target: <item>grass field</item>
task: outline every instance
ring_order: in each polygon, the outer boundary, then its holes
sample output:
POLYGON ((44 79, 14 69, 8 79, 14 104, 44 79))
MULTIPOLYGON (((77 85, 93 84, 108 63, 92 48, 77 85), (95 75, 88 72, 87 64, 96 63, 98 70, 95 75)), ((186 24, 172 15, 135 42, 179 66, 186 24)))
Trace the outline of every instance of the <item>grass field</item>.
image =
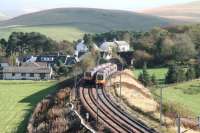
POLYGON ((12 32, 39 32, 46 35, 51 38, 58 41, 67 40, 71 42, 76 41, 78 39, 82 38, 84 34, 85 33, 80 30, 69 26, 60 25, 62 26, 52 26, 48 25, 50 26, 36 26, 22 27, 18 27, 8 28, 0 29, 0 38, 5 38, 7 39, 12 32))
MULTIPOLYGON (((167 68, 156 68, 154 69, 148 69, 148 73, 151 75, 155 74, 153 75, 155 75, 157 80, 158 80, 159 83, 163 83, 168 70, 167 68)), ((136 78, 138 78, 139 75, 142 71, 142 69, 137 69, 133 71, 136 78)))
POLYGON ((1 133, 5 133, 16 132, 21 133, 25 132, 26 127, 25 127, 30 114, 34 108, 35 105, 45 96, 49 93, 55 91, 56 87, 57 86, 53 86, 56 84, 56 81, 0 81, 0 131, 1 133))
MULTIPOLYGON (((170 103, 176 103, 180 105, 185 109, 189 109, 188 110, 193 113, 190 115, 194 115, 196 116, 200 115, 200 105, 199 107, 200 99, 200 80, 196 80, 187 82, 170 85, 166 85, 162 83, 165 83, 163 82, 168 69, 166 68, 160 68, 158 69, 148 69, 148 71, 150 75, 155 74, 156 77, 159 82, 159 87, 164 87, 163 92, 164 97, 164 101, 170 103)), ((137 70, 134 70, 135 77, 138 77, 139 75, 142 71, 141 69, 137 70)), ((159 90, 155 90, 156 93, 154 94, 159 95, 159 90)))
MULTIPOLYGON (((163 93, 164 101, 169 102, 175 103, 174 102, 179 104, 185 108, 190 110, 193 114, 193 115, 198 116, 200 115, 200 80, 193 80, 195 81, 191 81, 177 84, 171 85, 168 86, 163 89, 163 93)), ((156 90, 156 93, 159 94, 159 90, 156 90)))

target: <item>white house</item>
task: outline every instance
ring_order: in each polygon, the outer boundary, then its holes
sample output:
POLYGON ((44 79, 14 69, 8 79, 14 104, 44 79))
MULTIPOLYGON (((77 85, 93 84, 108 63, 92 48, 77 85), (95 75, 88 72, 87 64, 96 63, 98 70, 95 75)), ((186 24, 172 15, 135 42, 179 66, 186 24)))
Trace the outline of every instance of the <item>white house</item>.
POLYGON ((113 49, 116 48, 117 52, 125 52, 130 50, 130 45, 125 41, 114 41, 112 42, 104 42, 100 47, 101 50, 105 52, 112 52, 113 49))
POLYGON ((32 56, 31 55, 30 59, 29 59, 25 62, 31 62, 29 63, 36 62, 37 58, 38 57, 32 56))
POLYGON ((104 42, 104 43, 100 45, 100 49, 105 52, 112 52, 112 49, 116 47, 116 44, 113 42, 104 42))
POLYGON ((118 52, 126 52, 130 50, 130 44, 129 44, 125 41, 114 41, 114 42, 117 46, 118 52))
POLYGON ((76 47, 76 51, 81 52, 87 52, 88 51, 88 47, 84 44, 84 40, 83 40, 77 44, 76 47))

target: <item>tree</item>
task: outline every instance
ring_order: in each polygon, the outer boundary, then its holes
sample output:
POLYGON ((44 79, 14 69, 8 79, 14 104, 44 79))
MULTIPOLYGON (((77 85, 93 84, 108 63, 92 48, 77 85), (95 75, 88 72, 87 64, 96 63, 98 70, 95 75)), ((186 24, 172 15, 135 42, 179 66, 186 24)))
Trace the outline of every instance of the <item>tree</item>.
POLYGON ((196 75, 195 70, 193 66, 189 66, 188 71, 187 69, 186 76, 187 80, 191 80, 196 78, 196 75))
POLYGON ((146 62, 143 67, 142 73, 140 73, 138 80, 144 84, 145 86, 149 86, 152 85, 149 73, 147 71, 147 67, 146 62))
POLYGON ((184 63, 184 61, 186 61, 194 57, 197 53, 195 49, 195 46, 190 37, 184 34, 179 34, 181 35, 175 35, 174 40, 175 46, 174 44, 173 51, 173 56, 176 61, 181 61, 179 62, 184 63))
POLYGON ((89 49, 89 50, 92 49, 93 45, 93 39, 91 34, 85 34, 83 38, 83 39, 85 43, 89 49))
POLYGON ((75 51, 73 43, 70 42, 66 40, 61 41, 58 45, 57 50, 59 52, 60 52, 72 55, 73 53, 74 55, 74 51, 75 51))
POLYGON ((154 73, 151 77, 151 81, 153 85, 156 85, 157 83, 156 77, 154 73))
POLYGON ((141 50, 137 50, 134 52, 135 64, 137 67, 142 67, 142 65, 146 62, 148 62, 153 59, 152 55, 151 55, 145 51, 141 50))
POLYGON ((186 80, 185 72, 183 68, 181 66, 173 65, 169 67, 165 80, 165 83, 170 84, 170 83, 174 83, 181 82, 186 80))
POLYGON ((199 64, 195 66, 195 70, 196 78, 200 78, 200 64, 199 64))
MULTIPOLYGON (((36 32, 27 33, 19 32, 14 32, 9 36, 6 47, 4 47, 7 56, 11 56, 13 54, 17 55, 32 54, 38 54, 54 52, 55 51, 57 46, 57 42, 53 40, 50 38, 46 37, 46 36, 36 32)), ((4 42, 3 40, 2 42, 4 42)))
POLYGON ((7 48, 8 43, 5 39, 1 38, 3 39, 0 39, 0 47, 2 55, 4 55, 6 51, 6 46, 7 48))
POLYGON ((177 66, 175 65, 171 65, 168 69, 168 71, 165 79, 165 83, 175 83, 176 81, 176 80, 177 66))

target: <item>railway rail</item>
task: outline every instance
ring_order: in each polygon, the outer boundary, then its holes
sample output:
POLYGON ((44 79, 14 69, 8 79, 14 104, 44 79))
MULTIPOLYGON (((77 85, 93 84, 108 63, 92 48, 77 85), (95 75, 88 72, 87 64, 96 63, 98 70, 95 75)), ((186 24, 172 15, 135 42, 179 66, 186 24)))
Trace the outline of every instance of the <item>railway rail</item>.
POLYGON ((80 92, 81 100, 86 108, 91 113, 94 118, 97 116, 97 107, 98 109, 98 114, 99 120, 103 123, 114 132, 125 132, 132 133, 130 132, 139 133, 156 133, 156 131, 148 127, 143 123, 135 118, 134 118, 130 116, 117 106, 117 104, 112 101, 107 95, 105 92, 105 90, 100 88, 96 90, 95 88, 80 88, 80 92), (97 102, 97 98, 98 96, 99 100, 97 102))

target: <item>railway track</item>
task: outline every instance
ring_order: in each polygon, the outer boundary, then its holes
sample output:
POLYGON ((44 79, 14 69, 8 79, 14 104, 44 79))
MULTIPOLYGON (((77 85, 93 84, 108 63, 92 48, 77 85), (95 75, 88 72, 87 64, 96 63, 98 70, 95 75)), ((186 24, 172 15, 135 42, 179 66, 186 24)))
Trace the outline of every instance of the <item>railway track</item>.
MULTIPOLYGON (((87 110, 88 108, 88 110, 93 117, 96 117, 97 109, 97 105, 98 104, 94 103, 94 99, 93 101, 89 94, 89 89, 85 88, 80 88, 80 96, 83 103, 86 108, 87 110)), ((106 126, 110 128, 112 132, 122 132, 124 131, 115 124, 113 124, 112 120, 108 119, 107 118, 105 114, 105 112, 99 112, 99 120, 105 124, 106 126)))
POLYGON ((134 118, 133 118, 126 113, 118 107, 116 103, 115 103, 109 98, 108 97, 103 89, 98 88, 97 92, 95 88, 80 88, 80 93, 81 99, 84 104, 93 117, 96 118, 97 114, 97 106, 98 108, 98 114, 99 120, 112 130, 112 132, 125 132, 132 133, 130 132, 137 133, 156 133, 156 131, 149 128, 143 123, 134 118), (97 103, 97 95, 99 99, 97 103))
POLYGON ((154 129, 150 128, 142 122, 138 120, 136 119, 138 118, 134 118, 128 114, 123 110, 114 102, 108 97, 104 89, 99 89, 97 92, 97 93, 101 99, 101 101, 103 101, 105 106, 114 112, 115 114, 116 115, 125 121, 125 122, 138 131, 144 133, 156 133, 156 131, 154 129))

